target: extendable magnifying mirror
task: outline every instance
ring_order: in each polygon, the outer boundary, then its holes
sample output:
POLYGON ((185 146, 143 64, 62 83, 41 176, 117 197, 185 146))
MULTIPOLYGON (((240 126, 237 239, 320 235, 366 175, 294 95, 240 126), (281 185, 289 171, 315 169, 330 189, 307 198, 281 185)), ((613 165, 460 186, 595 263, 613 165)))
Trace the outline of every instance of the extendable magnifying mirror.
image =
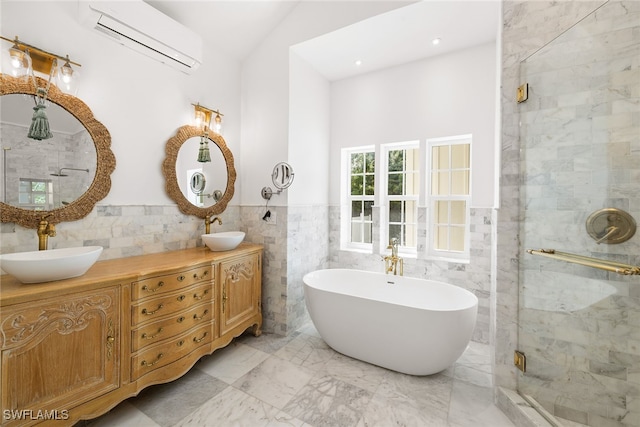
POLYGON ((269 187, 263 187, 261 191, 262 196, 265 200, 269 200, 273 194, 280 194, 283 190, 287 188, 292 184, 294 177, 294 173, 292 167, 288 163, 284 162, 279 162, 274 168, 272 174, 272 180, 273 184, 277 189, 276 193, 269 187))

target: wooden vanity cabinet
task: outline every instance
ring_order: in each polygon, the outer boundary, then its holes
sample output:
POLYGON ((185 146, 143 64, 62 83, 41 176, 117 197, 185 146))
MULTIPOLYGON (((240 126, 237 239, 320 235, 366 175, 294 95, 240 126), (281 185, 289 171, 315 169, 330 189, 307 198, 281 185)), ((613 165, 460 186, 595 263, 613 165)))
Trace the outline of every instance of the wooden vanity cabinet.
POLYGON ((229 344, 234 338, 252 326, 254 335, 260 335, 262 323, 261 306, 262 246, 243 243, 234 251, 214 252, 205 247, 98 262, 83 277, 42 284, 23 285, 8 275, 0 276, 0 348, 2 364, 0 371, 1 426, 22 426, 38 424, 72 426, 79 420, 97 417, 149 385, 172 381, 186 373, 201 357, 229 344))
POLYGON ((24 303, 2 309, 1 321, 2 339, 1 355, 2 411, 3 425, 28 425, 48 418, 64 422, 70 415, 68 409, 117 389, 120 383, 119 368, 120 344, 120 289, 116 285, 94 291, 62 296, 32 303, 24 303))
POLYGON ((245 331, 247 323, 256 325, 252 333, 257 336, 261 334, 261 322, 253 323, 261 318, 261 258, 259 254, 252 254, 223 261, 219 264, 221 310, 220 335, 224 335, 232 333, 238 333, 238 328, 245 331))

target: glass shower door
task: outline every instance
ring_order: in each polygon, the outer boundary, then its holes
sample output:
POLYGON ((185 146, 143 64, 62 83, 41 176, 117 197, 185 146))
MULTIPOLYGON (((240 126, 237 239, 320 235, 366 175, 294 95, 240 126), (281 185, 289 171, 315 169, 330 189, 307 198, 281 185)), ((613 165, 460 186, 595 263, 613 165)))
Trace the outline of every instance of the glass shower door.
POLYGON ((528 83, 528 99, 520 104, 522 160, 521 171, 521 235, 518 347, 526 356, 526 371, 518 375, 518 392, 534 399, 556 417, 587 425, 600 426, 640 426, 640 276, 619 274, 601 269, 530 254, 526 249, 548 249, 635 266, 640 265, 640 231, 624 242, 613 244, 597 241, 605 232, 591 236, 585 224, 594 212, 607 208, 621 209, 640 224, 640 2, 611 0, 528 58, 521 64, 521 83, 528 83))

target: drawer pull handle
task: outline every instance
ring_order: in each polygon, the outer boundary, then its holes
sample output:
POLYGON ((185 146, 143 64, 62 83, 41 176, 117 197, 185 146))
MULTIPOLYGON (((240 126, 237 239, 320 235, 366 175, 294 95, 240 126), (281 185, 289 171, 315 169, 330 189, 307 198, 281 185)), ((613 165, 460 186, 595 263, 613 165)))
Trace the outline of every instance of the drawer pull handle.
POLYGON ((141 336, 142 339, 153 339, 155 338, 163 332, 163 328, 161 326, 154 335, 147 335, 147 333, 143 333, 141 336))
POLYGON ((147 367, 153 366, 158 363, 163 356, 163 353, 160 353, 154 362, 148 362, 145 360, 144 359, 141 363, 142 366, 149 366, 147 367))
POLYGON ((196 273, 193 274, 193 278, 197 280, 198 280, 202 279, 208 276, 208 270, 207 270, 203 272, 201 276, 197 276, 199 275, 196 273))
POLYGON ((182 323, 185 319, 185 317, 184 316, 180 316, 177 320, 178 323, 182 323))
POLYGON ((201 300, 205 297, 204 296, 208 294, 208 290, 205 290, 202 295, 195 294, 194 293, 193 298, 197 300, 201 300))
POLYGON ((185 295, 181 295, 177 297, 177 300, 181 302, 182 301, 187 297, 185 295))
POLYGON ((164 287, 164 282, 162 281, 160 281, 157 287, 152 289, 145 285, 142 288, 142 290, 149 292, 155 292, 159 290, 163 285, 164 287))
POLYGON ((182 282, 185 278, 185 276, 183 275, 179 275, 181 276, 178 276, 177 280, 180 282, 182 282))
POLYGON ((206 331, 203 336, 200 338, 199 339, 195 337, 193 339, 194 342, 199 343, 203 341, 208 334, 206 331))
POLYGON ((177 346, 180 347, 184 345, 184 340, 179 340, 181 341, 177 342, 177 346))
POLYGON ((201 320, 207 315, 209 310, 207 309, 206 308, 202 316, 198 317, 197 314, 195 314, 193 315, 193 319, 197 320, 197 321, 201 320))
POLYGON ((159 305, 156 310, 150 311, 148 311, 145 307, 142 311, 142 314, 147 315, 152 315, 156 313, 165 306, 162 305, 164 304, 159 304, 159 305))

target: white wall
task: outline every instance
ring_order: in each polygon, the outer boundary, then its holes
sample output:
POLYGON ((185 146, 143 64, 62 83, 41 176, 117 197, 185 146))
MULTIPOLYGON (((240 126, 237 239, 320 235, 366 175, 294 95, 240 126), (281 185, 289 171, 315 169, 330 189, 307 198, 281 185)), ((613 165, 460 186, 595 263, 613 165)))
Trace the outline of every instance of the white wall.
POLYGON ((288 190, 288 205, 328 205, 328 180, 330 137, 330 83, 304 60, 292 52, 290 56, 289 133, 289 160, 294 168, 294 183, 288 190))
MULTIPOLYGON (((110 193, 100 204, 135 205, 174 204, 165 193, 161 164, 165 156, 165 143, 181 125, 191 124, 193 117, 192 103, 199 102, 203 105, 221 110, 224 115, 224 137, 234 155, 238 175, 243 172, 240 166, 240 67, 238 62, 225 56, 223 52, 205 44, 203 65, 192 75, 185 74, 118 44, 80 24, 77 19, 77 1, 7 1, 3 0, 0 6, 2 35, 6 37, 19 36, 20 40, 60 55, 70 54, 71 59, 81 64, 81 81, 78 95, 92 110, 96 118, 106 126, 112 136, 112 146, 117 162, 110 193)), ((241 197, 237 187, 232 205, 241 197)), ((10 47, 10 43, 2 41, 2 50, 10 47)))
MULTIPOLYGON (((238 174, 242 194, 240 202, 243 205, 264 205, 265 201, 261 197, 260 192, 261 188, 271 184, 271 172, 276 163, 289 160, 296 173, 294 184, 306 191, 297 181, 302 180, 301 173, 307 173, 290 158, 289 147, 289 116, 290 108, 289 79, 289 48, 296 44, 384 12, 406 5, 406 2, 383 1, 365 2, 301 2, 242 64, 242 138, 241 156, 243 160, 242 167, 251 173, 238 174)), ((268 205, 286 205, 291 194, 288 190, 281 195, 272 198, 268 205)), ((326 169, 324 175, 312 177, 316 180, 327 180, 326 169)), ((293 202, 301 203, 302 199, 293 202)))
POLYGON ((473 172, 472 193, 472 207, 492 207, 496 191, 494 182, 496 139, 495 130, 496 98, 496 45, 491 43, 441 56, 414 62, 368 74, 335 82, 331 85, 331 130, 330 205, 340 205, 340 148, 413 140, 465 134, 473 134, 472 163, 473 172))

